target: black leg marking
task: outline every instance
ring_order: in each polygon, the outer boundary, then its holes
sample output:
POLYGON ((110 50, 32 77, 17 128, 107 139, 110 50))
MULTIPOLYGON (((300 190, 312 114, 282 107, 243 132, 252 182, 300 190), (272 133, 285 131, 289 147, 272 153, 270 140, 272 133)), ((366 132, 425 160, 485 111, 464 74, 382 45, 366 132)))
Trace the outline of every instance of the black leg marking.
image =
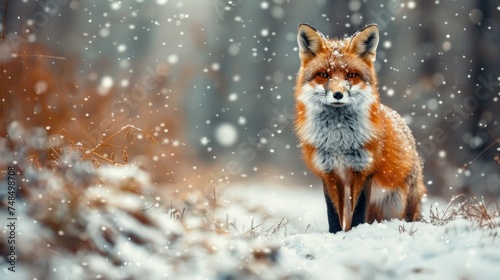
POLYGON ((366 220, 366 215, 368 204, 367 196, 366 191, 366 186, 361 193, 356 205, 353 215, 352 223, 352 227, 356 227, 356 226, 365 222, 366 220))
POLYGON ((329 197, 327 189, 325 184, 323 184, 323 186, 327 209, 327 213, 329 226, 329 232, 331 233, 335 233, 341 231, 342 231, 342 226, 341 228, 339 217, 334 205, 330 197, 329 197))
POLYGON ((363 189, 360 195, 356 204, 356 208, 354 209, 352 222, 351 225, 353 227, 366 222, 366 217, 369 203, 370 199, 371 189, 371 180, 372 176, 369 176, 366 180, 364 184, 363 189))

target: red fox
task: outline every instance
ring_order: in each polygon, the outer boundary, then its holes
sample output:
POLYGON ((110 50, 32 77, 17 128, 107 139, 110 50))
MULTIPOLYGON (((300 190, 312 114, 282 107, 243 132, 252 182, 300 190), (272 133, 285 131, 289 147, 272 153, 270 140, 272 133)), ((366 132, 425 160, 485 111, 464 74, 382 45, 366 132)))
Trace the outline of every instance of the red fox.
POLYGON ((329 232, 347 231, 361 223, 396 218, 412 221, 420 219, 420 202, 426 191, 423 183, 421 162, 416 150, 415 141, 403 118, 393 110, 381 104, 377 87, 378 83, 374 65, 379 38, 378 26, 368 25, 349 38, 341 39, 329 39, 308 24, 299 24, 297 37, 301 65, 297 77, 295 90, 296 108, 295 130, 300 142, 304 160, 309 169, 322 180, 327 209, 329 232))

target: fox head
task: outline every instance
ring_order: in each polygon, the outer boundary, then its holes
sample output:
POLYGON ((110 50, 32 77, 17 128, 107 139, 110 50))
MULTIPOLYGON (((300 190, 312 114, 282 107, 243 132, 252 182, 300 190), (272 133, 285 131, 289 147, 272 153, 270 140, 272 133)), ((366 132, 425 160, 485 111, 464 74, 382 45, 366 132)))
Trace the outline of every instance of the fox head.
POLYGON ((299 49, 299 56, 301 60, 301 66, 297 77, 296 92, 296 98, 305 106, 319 109, 329 106, 330 108, 355 106, 368 107, 379 100, 377 88, 377 79, 373 65, 379 40, 379 34, 377 25, 368 25, 350 37, 343 39, 330 39, 312 27, 306 24, 299 24, 297 38, 299 49))

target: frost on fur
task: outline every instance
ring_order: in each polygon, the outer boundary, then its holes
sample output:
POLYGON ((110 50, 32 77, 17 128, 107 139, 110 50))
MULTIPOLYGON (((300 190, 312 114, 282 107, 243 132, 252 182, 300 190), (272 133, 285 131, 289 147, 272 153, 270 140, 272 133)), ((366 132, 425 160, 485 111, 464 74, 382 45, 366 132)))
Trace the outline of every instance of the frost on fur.
POLYGON ((302 152, 307 165, 323 182, 330 228, 330 233, 348 229, 361 223, 397 218, 413 221, 420 219, 420 201, 425 191, 423 183, 421 165, 416 149, 415 141, 409 129, 400 115, 380 103, 376 74, 373 66, 379 39, 378 28, 375 24, 367 26, 349 38, 341 39, 326 38, 309 25, 303 24, 299 26, 297 37, 300 51, 301 66, 297 78, 295 90, 297 118, 295 124, 297 134, 301 142, 302 152))

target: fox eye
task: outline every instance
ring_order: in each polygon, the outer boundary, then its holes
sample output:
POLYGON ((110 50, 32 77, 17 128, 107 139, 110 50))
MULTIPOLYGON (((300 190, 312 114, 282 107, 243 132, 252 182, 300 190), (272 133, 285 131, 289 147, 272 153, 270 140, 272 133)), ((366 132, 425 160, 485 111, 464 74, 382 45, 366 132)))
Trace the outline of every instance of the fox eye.
POLYGON ((360 76, 356 73, 350 72, 352 73, 348 73, 346 76, 347 79, 352 79, 357 77, 360 76))
POLYGON ((326 72, 321 72, 317 74, 318 76, 325 79, 329 78, 329 74, 326 72))

